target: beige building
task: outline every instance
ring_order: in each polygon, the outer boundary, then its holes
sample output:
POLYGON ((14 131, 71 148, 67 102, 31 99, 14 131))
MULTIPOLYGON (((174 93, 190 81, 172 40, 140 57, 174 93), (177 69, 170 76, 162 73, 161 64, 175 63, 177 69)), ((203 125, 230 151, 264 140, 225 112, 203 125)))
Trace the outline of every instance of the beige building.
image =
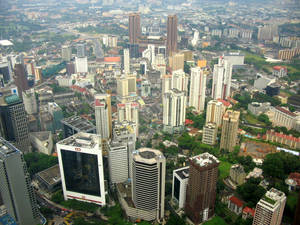
POLYGON ((137 97, 136 91, 137 93, 136 84, 136 75, 124 75, 126 76, 122 76, 117 79, 117 98, 120 102, 124 103, 137 100, 136 99, 137 97))
POLYGON ((208 102, 207 106, 206 119, 206 123, 214 123, 218 126, 216 127, 220 127, 222 123, 222 118, 225 111, 225 108, 222 102, 216 100, 212 100, 208 102))
POLYGON ((203 132, 202 141, 204 144, 213 145, 217 144, 216 143, 217 134, 218 128, 215 123, 207 123, 203 128, 203 132))
POLYGON ((223 117, 223 123, 222 128, 221 141, 220 148, 223 149, 228 149, 226 150, 233 151, 234 149, 234 147, 237 143, 237 136, 239 121, 240 112, 239 111, 227 110, 223 117))
POLYGON ((280 225, 281 223, 282 218, 285 205, 286 201, 286 197, 284 193, 274 188, 271 188, 260 200, 257 204, 253 221, 253 225, 280 225))
POLYGON ((230 178, 236 185, 240 185, 244 183, 245 183, 246 174, 242 165, 238 164, 235 164, 231 166, 230 171, 230 178))
POLYGON ((297 120, 297 115, 284 108, 278 106, 274 108, 276 109, 275 110, 274 117, 272 123, 273 121, 273 126, 278 126, 285 127, 288 129, 292 129, 297 120))
POLYGON ((182 53, 177 53, 170 56, 169 57, 169 67, 170 67, 172 71, 179 70, 181 69, 182 71, 184 68, 184 54, 182 53))

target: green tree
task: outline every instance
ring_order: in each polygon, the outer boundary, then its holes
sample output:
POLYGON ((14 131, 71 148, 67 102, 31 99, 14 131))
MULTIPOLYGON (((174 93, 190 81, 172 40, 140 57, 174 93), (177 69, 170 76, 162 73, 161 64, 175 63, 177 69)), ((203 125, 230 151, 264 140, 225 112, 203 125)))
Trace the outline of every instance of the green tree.
POLYGON ((265 158, 262 166, 263 172, 266 176, 274 178, 283 178, 284 176, 284 165, 282 161, 278 155, 274 154, 268 154, 265 158))

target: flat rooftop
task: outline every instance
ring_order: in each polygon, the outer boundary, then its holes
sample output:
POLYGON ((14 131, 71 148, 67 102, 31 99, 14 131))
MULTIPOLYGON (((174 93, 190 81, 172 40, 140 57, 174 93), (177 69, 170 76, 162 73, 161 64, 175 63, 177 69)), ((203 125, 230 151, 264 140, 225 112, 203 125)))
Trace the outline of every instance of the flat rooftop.
POLYGON ((133 158, 135 161, 144 163, 151 164, 155 163, 159 160, 156 159, 163 157, 164 159, 164 157, 161 151, 155 149, 147 148, 141 148, 134 152, 133 158))
POLYGON ((189 177, 189 166, 187 167, 185 167, 175 170, 175 173, 182 179, 188 179, 189 177))
POLYGON ((85 119, 79 116, 71 116, 73 117, 66 118, 60 121, 65 125, 66 125, 79 132, 89 132, 96 129, 96 128, 92 123, 85 119))
POLYGON ((8 142, 1 137, 0 138, 0 158, 4 158, 8 156, 9 154, 14 153, 18 151, 17 149, 12 147, 9 143, 10 142, 8 142))
POLYGON ((51 167, 38 173, 37 176, 40 178, 50 186, 53 185, 58 184, 56 183, 61 182, 61 177, 58 163, 57 165, 51 167))
POLYGON ((94 134, 80 132, 80 133, 75 134, 57 143, 63 145, 78 147, 81 147, 91 149, 95 148, 96 145, 99 145, 100 139, 98 135, 94 134))
POLYGON ((207 152, 202 154, 201 154, 190 158, 190 160, 194 161, 196 163, 201 166, 205 166, 218 163, 220 162, 216 157, 212 155, 207 152))

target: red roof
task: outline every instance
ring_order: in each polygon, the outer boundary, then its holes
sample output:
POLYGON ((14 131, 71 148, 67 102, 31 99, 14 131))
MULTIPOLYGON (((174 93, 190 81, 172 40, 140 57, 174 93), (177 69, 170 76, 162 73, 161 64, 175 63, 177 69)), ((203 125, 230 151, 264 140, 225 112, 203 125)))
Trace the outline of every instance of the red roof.
POLYGON ((275 108, 280 111, 293 117, 297 117, 295 116, 297 115, 281 107, 277 106, 275 108))
POLYGON ((284 66, 274 66, 273 69, 278 71, 282 69, 285 69, 283 70, 287 71, 287 68, 284 66))
POLYGON ((185 120, 185 125, 191 125, 195 123, 192 121, 193 120, 188 119, 185 120))
POLYGON ((269 130, 268 132, 267 130, 267 134, 274 135, 277 137, 283 138, 288 140, 296 142, 300 142, 300 138, 297 138, 293 136, 284 134, 283 133, 273 132, 269 130))
POLYGON ((231 103, 225 100, 221 99, 217 99, 218 101, 223 103, 224 106, 228 107, 232 104, 231 103))
POLYGON ((121 58, 119 57, 104 57, 104 62, 120 62, 121 60, 121 58))
POLYGON ((243 210, 244 214, 245 213, 253 215, 251 216, 254 217, 255 211, 255 210, 246 206, 243 210))
POLYGON ((290 173, 289 178, 290 179, 291 179, 297 182, 297 186, 300 186, 300 173, 294 172, 295 173, 290 173))
POLYGON ((243 207, 243 202, 241 200, 234 196, 232 196, 232 198, 231 196, 229 200, 231 201, 231 202, 239 207, 243 207))
POLYGON ((95 101, 95 106, 105 106, 105 104, 100 102, 99 98, 98 100, 97 98, 95 101))
POLYGON ((72 89, 80 92, 83 93, 87 92, 86 88, 81 88, 81 87, 76 85, 72 85, 71 87, 72 89))

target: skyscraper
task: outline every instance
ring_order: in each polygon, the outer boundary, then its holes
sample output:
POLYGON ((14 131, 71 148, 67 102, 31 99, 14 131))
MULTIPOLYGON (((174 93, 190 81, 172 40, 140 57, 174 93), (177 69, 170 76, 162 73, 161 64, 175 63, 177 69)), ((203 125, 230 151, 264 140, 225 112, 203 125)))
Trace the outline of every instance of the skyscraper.
POLYGON ((212 100, 208 102, 207 106, 206 119, 206 123, 215 123, 218 128, 222 123, 222 118, 225 111, 225 109, 222 103, 222 102, 216 100, 212 100))
POLYGON ((232 73, 232 65, 226 60, 222 57, 220 57, 218 62, 219 63, 214 65, 213 77, 212 92, 212 98, 216 100, 217 99, 225 99, 230 96, 231 81, 232 73))
POLYGON ((61 176, 64 199, 76 199, 82 201, 93 203, 103 206, 105 205, 105 196, 104 179, 102 155, 101 143, 100 136, 95 134, 83 133, 80 132, 59 142, 56 144, 59 162, 60 172, 61 176))
POLYGON ((0 137, 0 189, 4 204, 6 207, 8 212, 19 225, 39 224, 39 214, 33 189, 31 185, 30 175, 27 171, 26 164, 22 153, 14 146, 0 137))
POLYGON ((253 225, 280 225, 282 219, 283 213, 285 206, 286 201, 286 197, 284 193, 274 188, 271 188, 259 201, 257 204, 253 221, 253 225))
POLYGON ((99 94, 95 95, 95 116, 96 122, 97 134, 101 135, 102 140, 103 139, 108 139, 111 137, 112 133, 112 119, 111 102, 111 98, 110 94, 99 94))
POLYGON ((180 131, 184 129, 185 122, 186 106, 186 93, 183 91, 178 91, 177 89, 173 89, 163 95, 163 121, 164 131, 167 132, 171 133, 180 131))
POLYGON ((183 70, 184 68, 184 54, 182 53, 175 53, 171 55, 169 55, 169 67, 170 67, 172 71, 179 70, 183 70))
POLYGON ((189 159, 190 164, 189 175, 189 179, 187 188, 186 193, 186 198, 185 211, 189 218, 196 224, 198 224, 208 220, 208 219, 214 215, 214 210, 216 195, 216 186, 218 174, 219 159, 208 153, 204 153, 193 157, 189 159))
POLYGON ((147 148, 142 148, 133 153, 132 174, 132 199, 135 206, 138 209, 144 210, 148 212, 147 217, 151 220, 159 220, 164 217, 165 186, 166 160, 163 154, 158 150, 147 148))
POLYGON ((77 47, 77 57, 79 58, 86 57, 86 44, 84 43, 78 43, 76 47, 77 47))
POLYGON ((39 111, 38 110, 37 102, 34 89, 33 88, 22 92, 23 99, 25 110, 29 115, 34 114, 35 114, 39 111))
POLYGON ((124 103, 128 102, 135 101, 137 97, 136 90, 136 75, 132 74, 134 75, 128 75, 122 76, 119 78, 117 78, 117 97, 118 101, 124 103))
POLYGON ((117 104, 118 116, 118 122, 128 121, 130 122, 134 122, 136 125, 136 136, 138 136, 139 117, 139 104, 135 102, 129 102, 125 103, 121 103, 117 104))
POLYGON ((183 70, 180 69, 172 72, 172 78, 171 89, 176 89, 180 91, 184 91, 187 92, 188 90, 188 78, 183 70))
POLYGON ((17 95, 10 95, 8 96, 4 96, 0 97, 0 130, 1 136, 5 138, 7 141, 11 142, 19 149, 24 153, 29 152, 30 148, 29 132, 28 127, 28 121, 23 102, 17 95))
POLYGON ((72 56, 72 50, 70 46, 65 45, 63 46, 62 47, 62 59, 65 61, 70 61, 72 56))
POLYGON ((18 88, 18 92, 21 96, 21 93, 29 88, 28 85, 27 74, 26 72, 23 64, 15 64, 14 73, 14 79, 15 83, 18 88))
POLYGON ((138 38, 139 38, 141 34, 140 21, 140 15, 137 13, 132 13, 130 14, 129 15, 129 38, 130 44, 138 44, 138 38))
POLYGON ((177 17, 176 15, 170 15, 168 16, 167 27, 167 51, 168 55, 172 55, 172 53, 177 51, 177 26, 178 22, 177 17))
POLYGON ((227 110, 224 115, 223 118, 222 127, 221 140, 220 145, 220 149, 226 149, 230 151, 232 151, 234 150, 234 146, 236 146, 237 142, 238 129, 240 112, 238 111, 227 110))
POLYGON ((124 49, 124 72, 125 74, 129 74, 130 72, 130 58, 129 49, 124 49))
POLYGON ((191 69, 191 78, 189 96, 189 105, 190 107, 194 107, 197 112, 199 113, 204 111, 206 86, 206 74, 204 74, 200 67, 195 67, 191 69))

